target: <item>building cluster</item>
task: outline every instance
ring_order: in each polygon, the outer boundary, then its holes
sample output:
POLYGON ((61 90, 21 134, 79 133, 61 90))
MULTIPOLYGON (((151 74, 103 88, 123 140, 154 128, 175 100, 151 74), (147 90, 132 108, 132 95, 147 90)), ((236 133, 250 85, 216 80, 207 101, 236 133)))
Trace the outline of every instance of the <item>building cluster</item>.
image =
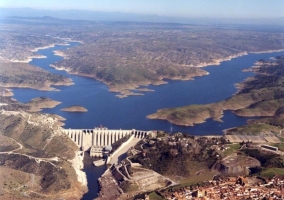
POLYGON ((169 136, 156 138, 159 141, 163 140, 165 142, 170 146, 175 146, 178 144, 179 144, 183 147, 187 147, 191 145, 193 144, 191 143, 196 143, 209 144, 218 150, 222 150, 224 149, 224 145, 222 145, 224 141, 222 141, 223 137, 221 136, 205 136, 199 137, 201 136, 195 136, 185 137, 181 134, 179 133, 174 134, 169 136))
POLYGON ((90 156, 93 157, 104 157, 108 155, 109 155, 110 151, 111 153, 112 147, 111 145, 107 145, 106 147, 102 147, 92 146, 90 150, 90 156))
POLYGON ((206 184, 201 184, 204 186, 200 186, 184 188, 171 192, 164 194, 165 198, 171 200, 196 200, 200 199, 205 200, 217 200, 222 199, 227 200, 256 199, 269 199, 278 200, 284 199, 284 176, 277 176, 267 182, 263 183, 257 181, 252 182, 247 179, 249 178, 239 177, 233 177, 222 180, 215 180, 206 182, 206 184))

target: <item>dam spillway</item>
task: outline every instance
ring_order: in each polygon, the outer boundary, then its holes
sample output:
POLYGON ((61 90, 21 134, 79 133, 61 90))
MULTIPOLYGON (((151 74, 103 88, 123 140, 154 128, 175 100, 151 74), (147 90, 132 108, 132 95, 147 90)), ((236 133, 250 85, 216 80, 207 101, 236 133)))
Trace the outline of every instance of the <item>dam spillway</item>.
POLYGON ((133 130, 110 130, 106 128, 95 128, 93 129, 62 129, 63 133, 67 135, 76 145, 84 151, 88 151, 91 147, 95 146, 96 147, 103 147, 111 145, 120 139, 121 139, 126 136, 132 136, 132 135, 136 138, 140 138, 142 139, 149 134, 150 131, 144 131, 132 129, 133 130))

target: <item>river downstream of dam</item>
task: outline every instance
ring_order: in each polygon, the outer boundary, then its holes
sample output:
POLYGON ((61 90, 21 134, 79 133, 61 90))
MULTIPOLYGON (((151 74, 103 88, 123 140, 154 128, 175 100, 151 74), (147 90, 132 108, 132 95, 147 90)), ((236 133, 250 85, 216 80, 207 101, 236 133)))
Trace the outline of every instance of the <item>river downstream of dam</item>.
MULTIPOLYGON (((44 96, 63 103, 53 108, 49 109, 45 109, 41 112, 58 114, 66 119, 64 128, 81 129, 91 129, 95 127, 102 126, 114 129, 162 130, 169 132, 183 132, 197 135, 222 134, 222 130, 229 128, 246 124, 247 118, 239 117, 228 111, 224 112, 223 122, 219 122, 209 119, 204 123, 191 127, 179 126, 173 125, 166 121, 158 120, 151 120, 146 118, 147 115, 153 113, 158 109, 181 106, 192 104, 203 104, 217 102, 228 98, 236 92, 235 84, 241 82, 248 77, 253 76, 253 72, 242 72, 242 70, 251 67, 258 59, 267 59, 284 54, 283 52, 255 54, 250 54, 222 62, 219 66, 214 66, 204 67, 205 70, 209 72, 209 76, 197 77, 192 81, 175 81, 167 80, 168 84, 156 86, 151 85, 147 87, 155 92, 143 92, 144 96, 131 96, 121 99, 115 96, 118 93, 109 92, 106 85, 93 79, 69 74, 64 71, 59 71, 49 66, 64 58, 54 55, 54 50, 63 50, 78 45, 78 42, 70 42, 70 46, 57 45, 51 48, 39 50, 38 53, 47 57, 45 58, 35 58, 29 63, 52 73, 59 74, 71 78, 75 84, 70 86, 55 86, 61 91, 41 91, 32 89, 18 88, 13 88, 14 98, 21 102, 27 102, 36 97, 44 96), (89 111, 85 113, 72 113, 59 110, 68 106, 79 105, 84 107, 89 111)), ((87 175, 89 192, 84 195, 83 199, 91 199, 96 198, 99 188, 97 180, 105 170, 105 166, 98 168, 92 167, 92 160, 90 156, 86 156, 84 162, 85 165, 84 170, 87 175)))

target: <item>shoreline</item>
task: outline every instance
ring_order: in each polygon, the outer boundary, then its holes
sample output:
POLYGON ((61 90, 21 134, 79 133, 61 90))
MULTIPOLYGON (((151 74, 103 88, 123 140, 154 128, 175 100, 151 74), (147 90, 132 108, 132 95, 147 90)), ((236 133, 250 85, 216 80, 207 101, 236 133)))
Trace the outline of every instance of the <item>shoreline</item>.
MULTIPOLYGON (((70 38, 63 38, 55 37, 57 38, 67 42, 68 43, 53 43, 49 45, 38 47, 35 48, 28 51, 35 53, 36 52, 38 52, 38 50, 46 49, 55 47, 56 45, 65 46, 70 46, 70 43, 68 42, 76 42, 83 43, 80 41, 71 40, 70 38)), ((23 63, 27 63, 31 62, 34 58, 46 58, 46 56, 42 55, 39 54, 39 55, 30 56, 25 59, 21 60, 15 59, 8 59, 8 61, 13 62, 23 63)), ((55 53, 54 55, 57 55, 63 57, 64 59, 67 55, 62 52, 59 51, 60 50, 56 50, 53 52, 58 51, 57 54, 55 53)))
POLYGON ((87 112, 89 111, 85 108, 81 106, 75 105, 73 106, 68 107, 64 108, 61 108, 60 111, 69 112, 87 112))
MULTIPOLYGON (((237 116, 242 117, 273 117, 276 112, 278 108, 272 111, 260 110, 242 111, 241 109, 244 109, 249 106, 259 102, 251 100, 251 103, 247 105, 245 104, 236 103, 241 107, 235 109, 235 104, 233 108, 226 104, 227 99, 224 100, 219 101, 209 104, 200 104, 205 111, 205 110, 210 114, 204 115, 200 114, 200 113, 193 117, 192 116, 183 118, 175 117, 170 116, 174 114, 177 115, 182 115, 185 111, 180 109, 188 107, 187 112, 191 111, 194 112, 194 108, 193 105, 188 105, 170 108, 163 108, 159 109, 152 113, 146 116, 147 119, 152 119, 165 120, 173 124, 183 126, 195 126, 193 125, 204 123, 206 120, 211 119, 215 121, 220 121, 221 123, 224 115, 224 111, 229 110, 237 116), (210 113, 215 108, 210 105, 215 105, 218 107, 218 103, 225 104, 216 111, 220 110, 219 115, 213 116, 210 113), (237 111, 241 110, 240 112, 237 111)), ((264 60, 265 61, 257 61, 250 67, 241 71, 244 72, 250 71, 256 74, 258 73, 257 69, 263 65, 268 66, 278 65, 273 62, 269 62, 264 60)), ((241 91, 241 90, 245 88, 245 83, 252 80, 256 79, 254 75, 248 77, 241 82, 233 84, 237 90, 229 99, 228 101, 241 91)), ((279 52, 283 52, 283 50, 282 49, 275 51, 267 51, 258 53, 254 52, 256 54, 279 52)))
POLYGON ((50 48, 55 47, 56 44, 53 43, 53 44, 48 45, 40 47, 35 48, 29 51, 33 52, 37 52, 39 50, 46 49, 50 48))
MULTIPOLYGON (((117 87, 112 87, 107 83, 99 79, 97 79, 92 76, 84 74, 76 73, 71 72, 71 69, 67 69, 66 67, 61 66, 57 66, 53 64, 48 65, 53 68, 60 71, 63 70, 72 75, 75 75, 83 77, 93 78, 97 81, 99 81, 108 86, 110 92, 120 93, 116 95, 119 98, 124 98, 130 96, 138 96, 145 95, 142 93, 137 93, 130 90, 136 90, 142 92, 150 92, 154 91, 147 88, 143 88, 141 91, 140 87, 146 87, 150 85, 160 85, 169 83, 163 80, 156 81, 152 83, 149 81, 148 81, 141 83, 133 84, 135 83, 127 84, 117 87)), ((60 55, 58 56, 60 56, 64 58, 64 56, 60 55)))
POLYGON ((49 108, 54 108, 58 105, 62 103, 63 102, 57 101, 49 98, 45 98, 39 97, 38 98, 34 98, 29 101, 30 102, 25 103, 25 105, 29 105, 30 107, 30 111, 34 112, 38 112, 44 109, 49 108))
POLYGON ((195 66, 189 66, 192 67, 206 67, 214 65, 219 65, 223 62, 225 61, 229 61, 235 58, 236 58, 247 55, 252 54, 257 54, 272 53, 281 52, 283 51, 284 53, 284 49, 274 49, 276 50, 271 50, 257 51, 253 51, 249 52, 245 51, 240 53, 234 54, 230 56, 223 58, 215 59, 214 58, 212 62, 204 63, 204 62, 199 64, 195 66))
MULTIPOLYGON (((125 98, 131 96, 140 96, 145 94, 140 92, 147 92, 154 91, 147 88, 150 85, 155 85, 155 86, 169 83, 164 79, 175 80, 179 80, 183 81, 194 80, 194 76, 190 76, 185 78, 175 77, 160 77, 160 81, 152 82, 148 81, 144 83, 130 84, 126 84, 122 86, 118 87, 114 87, 110 86, 110 84, 96 78, 92 76, 78 73, 72 73, 70 69, 63 67, 57 66, 53 64, 49 65, 57 70, 63 70, 70 74, 75 75, 94 78, 94 79, 103 83, 108 86, 110 92, 115 92, 119 94, 114 95, 120 98, 125 98), (145 88, 140 89, 144 86, 145 88)), ((284 49, 277 49, 273 50, 258 51, 250 52, 246 51, 239 53, 223 58, 215 59, 211 62, 205 63, 201 63, 194 66, 186 65, 192 67, 206 67, 215 65, 219 65, 225 61, 229 61, 235 58, 243 56, 250 54, 257 54, 268 53, 279 52, 284 51, 284 49)), ((61 91, 51 86, 42 87, 18 86, 15 85, 11 87, 20 88, 28 88, 40 90, 45 91, 61 91)), ((27 63, 31 62, 35 58, 46 58, 46 56, 41 55, 29 56, 26 60, 10 60, 8 61, 22 63, 27 63)), ((57 44, 52 44, 32 49, 31 52, 37 52, 38 50, 51 48, 57 45, 62 45, 69 46, 71 43, 59 43, 57 44)), ((63 59, 67 59, 68 55, 63 52, 59 50, 54 50, 53 53, 58 56, 63 57, 63 59)), ((68 42, 77 42, 82 43, 82 41, 76 41, 69 38, 58 38, 68 42)), ((68 86, 74 84, 73 82, 69 84, 54 84, 57 85, 63 85, 68 86)), ((196 76, 202 76, 209 75, 208 71, 207 73, 200 75, 196 76)), ((236 88, 241 87, 236 84, 236 88)), ((8 86, 1 86, 4 87, 10 87, 8 86)))
POLYGON ((51 86, 69 86, 75 84, 72 82, 61 83, 63 82, 60 83, 48 84, 41 87, 25 85, 10 84, 12 83, 6 84, 1 84, 0 82, 0 87, 4 89, 5 90, 9 90, 9 96, 13 96, 13 88, 18 88, 29 89, 33 89, 43 91, 61 91, 58 89, 51 86))
MULTIPOLYGON (((53 64, 50 64, 49 66, 59 71, 63 71, 62 70, 67 72, 68 73, 74 75, 78 75, 80 74, 73 73, 69 73, 71 70, 63 67, 57 66, 53 64)), ((55 53, 54 55, 56 55, 55 53)), ((59 54, 58 56, 60 56, 59 54)), ((62 55, 61 57, 63 57, 62 55)), ((83 76, 82 74, 81 76, 83 76)))
POLYGON ((51 52, 55 53, 53 54, 57 56, 63 57, 63 59, 69 58, 68 57, 68 55, 63 52, 59 50, 55 50, 51 52))
MULTIPOLYGON (((77 73, 73 73, 70 71, 72 70, 62 66, 56 66, 55 64, 51 64, 49 65, 57 70, 63 70, 70 74, 75 75, 86 77, 94 78, 94 79, 103 83, 108 86, 110 92, 113 92, 120 93, 115 95, 119 98, 124 98, 130 96, 136 96, 145 95, 142 93, 137 93, 130 90, 134 90, 142 92, 148 92, 149 90, 148 91, 144 89, 143 90, 139 90, 140 87, 146 87, 150 85, 160 85, 169 83, 164 79, 175 80, 179 80, 183 81, 194 80, 194 77, 201 76, 209 75, 209 72, 206 73, 201 75, 194 76, 190 76, 185 78, 175 77, 160 77, 160 81, 152 82, 148 81, 144 83, 140 83, 134 84, 133 83, 124 85, 119 87, 113 87, 108 84, 110 83, 105 82, 90 75, 83 74, 77 73)), ((217 66, 221 64, 221 63, 225 61, 229 61, 235 58, 251 54, 257 54, 268 53, 279 52, 284 51, 284 49, 277 49, 275 50, 258 51, 252 52, 248 52, 246 51, 229 56, 224 58, 216 59, 215 59, 211 62, 205 63, 201 63, 197 65, 193 66, 187 65, 190 67, 205 67, 212 66, 216 65, 217 66)), ((55 49, 54 54, 63 57, 63 59, 68 58, 68 55, 61 51, 55 49)))
MULTIPOLYGON (((110 84, 106 82, 89 75, 71 72, 71 71, 72 70, 62 66, 57 66, 53 63, 48 66, 52 67, 57 70, 63 70, 70 74, 75 75, 86 77, 94 78, 94 79, 103 83, 108 86, 110 92, 117 92, 116 96, 119 98, 124 98, 130 96, 136 96, 145 95, 142 93, 137 93, 130 90, 134 90, 142 92, 148 92, 152 90, 148 90, 144 89, 143 90, 139 90, 140 87, 146 87, 150 85, 156 85, 167 84, 168 82, 164 81, 165 77, 160 77, 160 81, 158 81, 152 82, 148 81, 144 83, 130 84, 126 84, 120 87, 114 87, 110 86, 110 84)), ((257 54, 268 53, 279 52, 284 51, 284 49, 277 49, 275 50, 267 50, 263 51, 247 52, 248 51, 241 52, 230 56, 224 57, 226 58, 215 59, 214 58, 212 62, 205 63, 201 63, 197 65, 193 66, 187 65, 190 67, 206 67, 214 65, 219 65, 223 62, 225 61, 229 61, 235 58, 243 56, 250 54, 257 54)), ((194 76, 190 76, 185 78, 175 77, 167 77, 167 79, 174 80, 183 80, 181 81, 194 80, 194 76)), ((68 55, 63 52, 59 50, 54 50, 53 53, 58 56, 63 57, 63 59, 67 59, 68 55)), ((53 47, 57 44, 52 44, 42 47, 40 47, 33 50, 39 51, 37 50, 41 49, 44 49, 53 47)), ((75 42, 84 43, 81 41, 76 41, 72 40, 69 38, 59 38, 61 39, 68 42, 75 42)), ((207 73, 200 75, 196 75, 198 76, 202 76, 209 75, 208 71, 207 73)), ((70 45, 69 43, 65 43, 64 45, 70 45)))
POLYGON ((2 91, 2 96, 9 97, 15 96, 14 95, 14 94, 12 90, 13 89, 2 87, 0 87, 0 88, 2 91))
POLYGON ((18 63, 29 63, 34 59, 48 58, 46 56, 40 55, 36 55, 34 56, 30 56, 26 59, 24 60, 12 59, 8 59, 8 61, 18 63))
POLYGON ((226 58, 221 58, 213 59, 213 61, 206 63, 203 62, 198 64, 199 65, 193 66, 190 67, 205 67, 217 65, 217 66, 221 64, 221 63, 225 61, 229 61, 235 58, 236 58, 250 54, 249 53, 245 51, 243 52, 229 56, 225 57, 226 58))

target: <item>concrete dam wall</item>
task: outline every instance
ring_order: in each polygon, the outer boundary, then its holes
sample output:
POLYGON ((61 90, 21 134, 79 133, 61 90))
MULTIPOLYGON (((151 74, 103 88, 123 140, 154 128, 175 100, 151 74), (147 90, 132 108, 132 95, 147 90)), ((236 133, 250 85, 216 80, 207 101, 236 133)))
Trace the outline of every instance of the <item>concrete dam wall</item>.
POLYGON ((130 136, 132 135, 136 138, 143 138, 150 133, 147 131, 142 131, 133 129, 131 130, 109 130, 106 128, 96 128, 94 129, 63 129, 63 133, 64 133, 70 137, 77 145, 79 147, 84 151, 90 150, 89 149, 93 146, 100 147, 104 147, 112 144, 122 138, 126 136, 130 136))

